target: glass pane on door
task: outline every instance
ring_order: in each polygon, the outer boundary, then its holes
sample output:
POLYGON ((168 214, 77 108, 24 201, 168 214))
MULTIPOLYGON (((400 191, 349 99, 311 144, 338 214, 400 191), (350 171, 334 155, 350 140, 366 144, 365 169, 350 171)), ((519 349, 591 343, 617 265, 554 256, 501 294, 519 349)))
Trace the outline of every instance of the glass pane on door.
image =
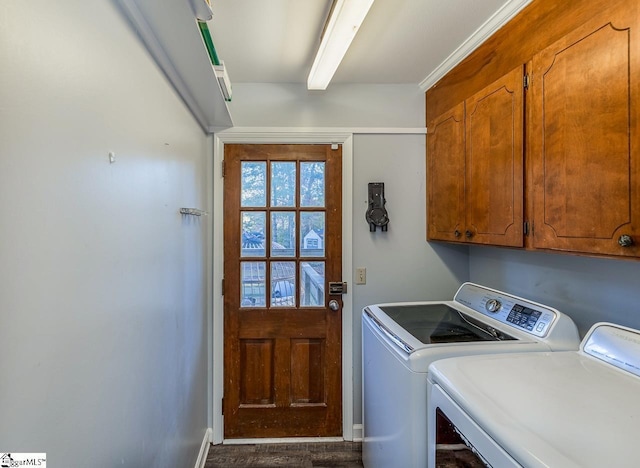
POLYGON ((253 162, 243 161, 241 164, 241 207, 266 207, 266 162, 253 162))
POLYGON ((271 162, 271 207, 293 207, 296 203, 296 162, 271 162))
POLYGON ((300 230, 301 248, 300 255, 303 257, 323 257, 325 253, 325 212, 300 212, 300 230))
POLYGON ((325 300, 324 290, 325 278, 325 262, 300 262, 300 306, 320 307, 324 306, 325 300))
POLYGON ((296 304, 296 262, 290 261, 285 262, 271 262, 271 307, 294 307, 296 304))
POLYGON ((266 255, 265 248, 265 235, 266 211, 243 211, 241 214, 242 225, 241 234, 241 257, 263 257, 266 255))
POLYGON ((241 307, 266 307, 266 299, 265 262, 249 262, 243 261, 241 264, 241 307))
POLYGON ((325 203, 325 162, 301 162, 300 167, 300 206, 305 207, 324 207, 325 203))
POLYGON ((271 212, 271 256, 276 257, 295 257, 296 253, 296 240, 295 217, 295 212, 271 212))

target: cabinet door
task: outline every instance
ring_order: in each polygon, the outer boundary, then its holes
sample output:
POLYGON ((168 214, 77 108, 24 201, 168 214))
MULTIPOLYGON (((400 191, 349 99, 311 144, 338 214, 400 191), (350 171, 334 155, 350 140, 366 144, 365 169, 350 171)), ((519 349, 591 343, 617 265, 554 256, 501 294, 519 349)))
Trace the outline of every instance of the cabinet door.
POLYGON ((465 154, 464 103, 460 104, 428 125, 427 146, 427 195, 428 217, 427 240, 444 240, 448 241, 463 240, 462 234, 464 230, 464 188, 465 154))
POLYGON ((640 65, 637 2, 629 2, 612 12, 603 13, 534 56, 532 65, 530 146, 533 177, 534 210, 533 247, 600 254, 640 256, 640 181, 638 92, 640 65), (619 244, 627 234, 635 245, 624 247, 619 244))
POLYGON ((466 101, 466 223, 464 235, 470 242, 495 245, 519 247, 523 246, 523 90, 523 66, 520 66, 497 81, 477 93, 466 101))

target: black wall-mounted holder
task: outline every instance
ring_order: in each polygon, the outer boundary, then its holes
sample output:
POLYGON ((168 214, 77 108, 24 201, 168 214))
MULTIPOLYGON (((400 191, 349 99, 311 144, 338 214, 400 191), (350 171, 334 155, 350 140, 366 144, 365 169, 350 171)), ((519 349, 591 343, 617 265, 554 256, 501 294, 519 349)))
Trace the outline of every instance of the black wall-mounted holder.
POLYGON ((365 216, 367 221, 369 224, 370 232, 376 232, 377 227, 381 227, 382 232, 387 231, 389 220, 387 212, 385 208, 386 200, 384 196, 384 183, 380 182, 368 183, 368 209, 365 216))

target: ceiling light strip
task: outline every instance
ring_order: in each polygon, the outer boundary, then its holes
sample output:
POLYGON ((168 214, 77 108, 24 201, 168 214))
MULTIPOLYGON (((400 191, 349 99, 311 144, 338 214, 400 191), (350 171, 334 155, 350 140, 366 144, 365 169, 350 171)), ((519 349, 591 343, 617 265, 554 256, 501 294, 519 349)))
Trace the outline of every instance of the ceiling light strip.
POLYGON ((331 13, 326 25, 322 39, 308 78, 307 87, 311 90, 325 90, 335 73, 368 12, 374 0, 335 0, 331 13))

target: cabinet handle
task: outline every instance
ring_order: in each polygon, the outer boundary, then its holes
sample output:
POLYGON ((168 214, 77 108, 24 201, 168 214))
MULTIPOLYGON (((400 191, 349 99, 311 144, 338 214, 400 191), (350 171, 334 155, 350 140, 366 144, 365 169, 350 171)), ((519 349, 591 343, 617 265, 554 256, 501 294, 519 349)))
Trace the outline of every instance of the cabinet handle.
POLYGON ((456 229, 454 232, 454 237, 459 238, 461 234, 459 230, 456 229))
POLYGON ((466 238, 470 239, 473 235, 473 234, 470 230, 466 230, 465 233, 466 238))
POLYGON ((626 234, 622 234, 618 239, 618 244, 623 247, 628 247, 633 245, 634 241, 632 237, 626 234))

